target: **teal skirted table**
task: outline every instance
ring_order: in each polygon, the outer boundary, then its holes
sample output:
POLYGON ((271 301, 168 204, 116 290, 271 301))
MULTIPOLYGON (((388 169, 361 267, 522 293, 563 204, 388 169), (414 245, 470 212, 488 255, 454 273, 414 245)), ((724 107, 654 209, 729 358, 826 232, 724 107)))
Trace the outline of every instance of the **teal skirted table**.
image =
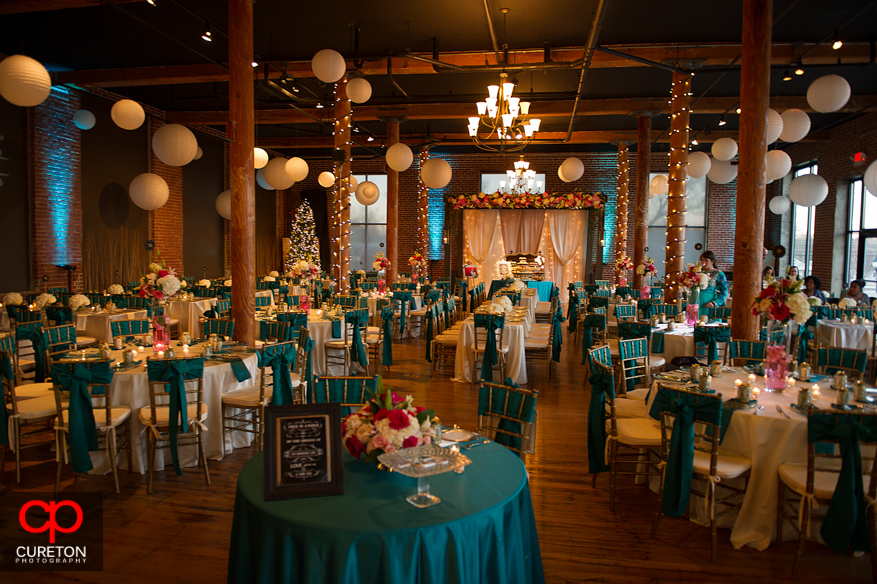
POLYGON ((463 474, 449 473, 431 477, 430 492, 442 499, 440 504, 420 510, 404 500, 416 491, 418 480, 394 473, 385 473, 344 453, 344 495, 268 502, 264 500, 263 453, 259 453, 243 467, 238 479, 229 557, 228 583, 306 583, 383 584, 438 583, 453 582, 462 584, 507 583, 533 584, 545 582, 525 467, 515 455, 501 446, 491 443, 463 452, 473 460, 463 474))
MULTIPOLYGON (((551 290, 554 284, 552 281, 543 281, 527 280, 525 282, 528 288, 537 289, 538 300, 543 302, 551 300, 551 290)), ((492 298, 496 291, 509 285, 512 281, 508 280, 493 280, 491 284, 488 297, 492 298)))

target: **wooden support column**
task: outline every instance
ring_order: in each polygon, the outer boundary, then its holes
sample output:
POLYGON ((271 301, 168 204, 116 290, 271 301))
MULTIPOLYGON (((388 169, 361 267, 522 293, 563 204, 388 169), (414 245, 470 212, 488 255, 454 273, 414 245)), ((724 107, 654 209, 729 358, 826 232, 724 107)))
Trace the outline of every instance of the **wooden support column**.
MULTIPOLYGON (((616 230, 616 247, 615 260, 627 255, 628 209, 629 167, 629 162, 628 158, 629 150, 627 142, 618 142, 618 178, 617 201, 616 230)), ((616 285, 621 285, 621 279, 625 273, 616 268, 615 273, 615 281, 616 285)))
MULTIPOLYGON (((429 188, 422 182, 418 171, 419 206, 418 229, 418 249, 425 257, 429 248, 429 188)), ((422 146, 419 151, 419 169, 429 158, 429 146, 422 146)), ((447 222, 444 227, 447 228, 447 222)))
POLYGON ((636 112, 638 123, 637 160, 635 216, 634 252, 633 256, 634 268, 634 287, 639 290, 644 284, 644 277, 636 272, 636 269, 648 255, 646 248, 648 244, 648 217, 649 199, 651 147, 652 112, 636 112))
POLYGON ((347 77, 335 83, 335 149, 340 153, 334 166, 335 182, 335 203, 334 208, 335 243, 333 251, 333 258, 339 290, 345 293, 349 291, 350 253, 350 193, 348 189, 351 166, 351 104, 346 91, 347 77))
POLYGON ((685 237, 686 186, 688 155, 690 78, 689 74, 673 73, 673 82, 671 108, 670 163, 669 175, 665 275, 665 302, 672 302, 681 296, 681 289, 678 284, 679 277, 684 268, 685 237))
MULTIPOLYGON (((385 254, 391 263, 390 267, 386 274, 387 283, 395 282, 400 266, 401 259, 398 253, 398 208, 399 172, 386 165, 387 179, 387 199, 386 250, 385 254)), ((388 148, 399 142, 399 120, 391 117, 387 122, 387 144, 388 148)))
POLYGON ((253 57, 253 21, 252 0, 229 0, 229 118, 228 135, 230 139, 230 185, 232 193, 231 209, 232 213, 230 238, 231 254, 232 294, 231 312, 235 323, 234 338, 251 346, 255 345, 255 278, 255 219, 254 120, 254 91, 252 61, 253 57))
POLYGON ((760 291, 766 191, 766 123, 769 104, 771 46, 772 34, 772 0, 743 0, 743 15, 740 109, 739 160, 737 186, 737 204, 734 261, 733 297, 731 327, 731 337, 757 340, 759 318, 751 313, 750 305, 760 291))

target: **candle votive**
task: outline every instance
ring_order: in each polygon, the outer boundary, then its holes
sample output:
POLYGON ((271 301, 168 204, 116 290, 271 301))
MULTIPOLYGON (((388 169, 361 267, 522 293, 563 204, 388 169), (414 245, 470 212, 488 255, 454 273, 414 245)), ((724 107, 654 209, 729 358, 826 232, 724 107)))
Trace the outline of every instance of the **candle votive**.
POLYGON ((787 379, 787 383, 788 387, 793 388, 794 388, 796 383, 796 379, 793 377, 788 377, 787 379))
POLYGON ((740 379, 736 379, 734 383, 736 388, 739 388, 742 384, 742 380, 740 379))
POLYGON ((752 386, 748 384, 744 384, 740 383, 742 384, 737 385, 737 397, 738 401, 748 404, 753 398, 752 386))
POLYGON ((810 389, 803 388, 799 390, 797 401, 798 408, 806 412, 811 403, 812 394, 810 389))
POLYGON ((157 354, 158 358, 163 358, 164 356, 164 351, 158 351, 157 354))
POLYGON ((749 374, 748 378, 751 386, 756 380, 757 376, 754 374, 749 374))
POLYGON ((813 401, 818 401, 820 396, 820 388, 818 384, 814 384, 811 388, 812 397, 813 401))

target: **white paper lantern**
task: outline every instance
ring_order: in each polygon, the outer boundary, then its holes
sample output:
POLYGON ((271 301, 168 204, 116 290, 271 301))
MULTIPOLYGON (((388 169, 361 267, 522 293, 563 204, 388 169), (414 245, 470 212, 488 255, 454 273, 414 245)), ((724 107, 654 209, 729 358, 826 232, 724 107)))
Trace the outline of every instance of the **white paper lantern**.
POLYGON ((807 91, 807 102, 815 111, 823 113, 835 112, 843 107, 849 99, 851 94, 851 89, 849 84, 844 78, 837 75, 826 75, 815 80, 810 86, 807 91))
POLYGON ((650 192, 651 192, 657 195, 662 195, 668 192, 668 188, 669 178, 667 175, 656 175, 650 182, 650 192))
POLYGON ((308 164, 302 159, 298 157, 293 157, 286 162, 285 171, 289 178, 295 182, 303 181, 307 177, 309 170, 308 164))
POLYGON ((15 106, 29 107, 38 105, 47 99, 51 90, 51 81, 48 71, 38 61, 24 55, 12 55, 0 62, 0 95, 15 106))
POLYGON ((216 197, 215 204, 216 211, 226 220, 230 220, 232 215, 231 208, 231 190, 225 190, 216 197))
POLYGON ((349 175, 348 184, 348 193, 355 192, 358 186, 358 182, 356 178, 352 175, 349 175))
POLYGON ((265 190, 275 190, 266 182, 264 174, 264 168, 256 170, 256 181, 259 186, 265 190))
POLYGON ((801 206, 810 207, 816 206, 823 202, 827 196, 829 188, 825 179, 818 175, 812 174, 798 176, 792 180, 789 189, 789 194, 791 201, 801 206))
POLYGON ((781 135, 783 128, 783 120, 781 115, 772 108, 768 108, 767 113, 767 145, 774 143, 781 135))
POLYGON ((197 140, 194 134, 185 126, 178 124, 167 124, 155 131, 152 140, 153 151, 162 162, 168 165, 177 167, 185 165, 193 160, 198 148, 197 140))
POLYGON ((569 157, 560 165, 563 171, 563 175, 569 180, 566 182, 572 182, 580 179, 584 171, 584 166, 581 160, 575 157, 569 157))
POLYGON ((282 157, 278 157, 269 161, 264 168, 264 177, 266 182, 272 189, 279 190, 284 190, 292 186, 295 181, 288 175, 286 170, 287 160, 282 157))
POLYGON ((651 189, 649 190, 648 199, 650 200, 657 196, 654 192, 651 191, 651 189))
POLYGON ((562 181, 567 183, 572 181, 566 179, 566 178, 563 173, 563 170, 562 166, 559 166, 557 171, 558 175, 558 176, 562 181))
POLYGON ((73 122, 75 126, 81 130, 89 130, 95 126, 96 119, 93 113, 87 110, 78 110, 73 117, 73 122))
POLYGON ((315 54, 312 60, 312 70, 317 78, 326 83, 333 83, 339 81, 344 75, 346 71, 346 63, 344 57, 336 51, 331 49, 323 49, 315 54))
POLYGON ((708 171, 707 176, 714 184, 726 184, 734 180, 737 175, 737 166, 732 164, 728 161, 724 161, 713 159, 711 162, 711 167, 709 173, 708 171))
POLYGON ((687 175, 692 178, 699 178, 707 174, 710 170, 711 160, 709 156, 703 152, 693 152, 689 154, 688 163, 687 175))
POLYGON ((792 161, 788 154, 781 150, 773 150, 766 153, 766 175, 768 180, 776 180, 784 177, 790 172, 792 165, 792 161))
POLYGON ((134 178, 129 186, 129 195, 135 205, 146 210, 153 210, 159 208, 165 204, 169 197, 169 187, 163 178, 157 174, 149 173, 143 173, 134 178))
POLYGON ((318 183, 322 186, 326 188, 333 186, 335 182, 335 178, 333 172, 323 171, 318 177, 318 183))
POLYGON ((128 130, 134 130, 140 127, 143 123, 145 119, 145 113, 141 105, 133 100, 124 99, 115 103, 111 110, 111 118, 118 127, 128 130))
POLYGON ((359 183, 355 193, 355 197, 358 202, 365 206, 369 206, 373 204, 378 200, 380 193, 378 186, 374 183, 370 181, 366 181, 359 183))
POLYGON ((717 140, 713 145, 711 151, 715 160, 722 161, 729 161, 738 153, 738 146, 736 141, 729 137, 725 137, 717 140))
POLYGON ((254 169, 261 169, 265 167, 269 160, 269 157, 266 151, 262 148, 256 147, 254 150, 254 169))
POLYGON ((452 177, 452 170, 448 162, 440 158, 430 158, 421 166, 421 179, 426 186, 433 189, 440 189, 445 187, 450 181, 452 177))
POLYGON ((864 175, 863 179, 864 185, 868 192, 877 197, 877 161, 873 161, 869 166, 864 175))
POLYGON ((796 142, 802 139, 809 133, 811 125, 811 121, 807 113, 799 109, 791 109, 784 111, 781 115, 783 122, 783 129, 780 135, 780 139, 786 142, 796 142))
POLYGON ((386 162, 389 167, 395 171, 402 172, 408 169, 413 162, 413 153, 408 145, 401 143, 396 143, 388 148, 386 155, 386 162))
POLYGON ((199 145, 196 152, 196 153, 193 159, 193 160, 197 160, 201 159, 203 155, 203 151, 201 147, 199 145))
POLYGON ((349 80, 346 87, 347 95, 352 102, 357 103, 363 103, 369 100, 372 94, 372 87, 366 78, 356 77, 349 80))
POLYGON ((786 212, 790 208, 790 204, 789 200, 782 196, 775 196, 770 200, 769 207, 771 211, 775 214, 780 215, 786 212))

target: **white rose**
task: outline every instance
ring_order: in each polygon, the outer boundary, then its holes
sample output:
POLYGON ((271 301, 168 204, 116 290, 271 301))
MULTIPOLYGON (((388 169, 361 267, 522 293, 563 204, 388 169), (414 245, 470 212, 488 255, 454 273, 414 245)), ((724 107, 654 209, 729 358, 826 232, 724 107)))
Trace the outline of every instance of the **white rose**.
POLYGON ((90 304, 89 298, 81 294, 77 294, 69 298, 68 304, 71 308, 76 309, 90 304))
POLYGON ((268 275, 270 276, 266 276, 263 278, 263 282, 272 282, 276 281, 275 277, 268 275))
POLYGON ((13 292, 5 295, 4 298, 4 303, 12 305, 18 305, 23 303, 23 299, 22 295, 18 293, 13 292))
POLYGON ((56 297, 50 294, 44 293, 39 295, 36 299, 34 303, 37 310, 42 310, 46 305, 53 304, 57 301, 56 297))
POLYGON ((809 301, 804 293, 799 292, 788 296, 786 300, 786 303, 793 315, 796 322, 800 324, 805 324, 812 314, 809 301))
POLYGON ((279 273, 277 271, 271 270, 268 275, 275 278, 278 277, 279 277, 279 273))
POLYGON ((813 296, 808 298, 808 302, 809 302, 811 306, 819 306, 823 305, 822 300, 815 296, 813 296))
POLYGON ((176 293, 180 290, 180 280, 175 276, 170 274, 159 279, 156 283, 159 288, 165 295, 170 296, 176 293))
POLYGON ((855 308, 857 304, 855 300, 851 298, 846 297, 841 299, 839 303, 839 308, 855 308))
POLYGON ((203 279, 198 282, 198 285, 204 287, 208 287, 208 289, 211 285, 211 281, 207 279, 203 279))
POLYGON ((229 287, 233 286, 232 285, 232 281, 231 279, 224 281, 224 286, 229 287))

